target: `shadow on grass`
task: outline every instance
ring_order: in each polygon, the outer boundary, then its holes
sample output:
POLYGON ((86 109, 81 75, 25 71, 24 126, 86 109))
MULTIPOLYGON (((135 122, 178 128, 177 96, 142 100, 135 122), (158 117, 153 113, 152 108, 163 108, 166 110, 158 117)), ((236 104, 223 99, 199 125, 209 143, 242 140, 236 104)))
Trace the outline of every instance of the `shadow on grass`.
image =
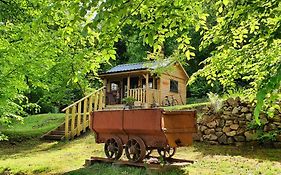
POLYGON ((125 166, 121 166, 103 163, 97 163, 93 165, 88 167, 82 168, 72 171, 66 173, 63 175, 87 175, 91 174, 108 175, 146 175, 144 174, 153 175, 159 175, 157 174, 166 175, 181 175, 188 174, 183 170, 179 168, 175 168, 167 170, 164 170, 164 168, 159 170, 152 170, 147 168, 133 167, 125 166))
POLYGON ((214 155, 235 156, 241 156, 247 158, 263 160, 276 161, 281 162, 281 156, 280 158, 281 153, 281 149, 269 148, 267 148, 259 146, 250 146, 248 145, 240 146, 218 145, 213 145, 202 143, 197 143, 194 143, 193 147, 194 147, 196 152, 200 152, 203 156, 209 155, 214 156, 214 155))
MULTIPOLYGON (((41 137, 37 137, 35 138, 26 138, 21 140, 11 141, 7 141, 1 142, 0 147, 0 154, 2 158, 6 158, 16 154, 25 156, 27 153, 34 152, 41 152, 53 150, 57 150, 62 149, 68 146, 71 141, 61 141, 47 140, 43 140, 39 138, 41 137)), ((91 136, 91 132, 87 132, 74 140, 74 141, 79 142, 79 140, 83 139, 86 137, 91 136)))

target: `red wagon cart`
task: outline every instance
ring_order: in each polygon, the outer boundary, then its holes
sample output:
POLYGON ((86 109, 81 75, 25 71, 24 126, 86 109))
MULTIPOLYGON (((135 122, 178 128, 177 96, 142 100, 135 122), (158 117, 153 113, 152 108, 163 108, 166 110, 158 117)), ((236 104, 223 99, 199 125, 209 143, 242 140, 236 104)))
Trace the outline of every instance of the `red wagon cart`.
POLYGON ((134 110, 120 110, 100 111, 96 111, 91 114, 91 128, 96 134, 96 143, 105 143, 104 149, 106 156, 110 159, 119 159, 122 155, 124 149, 127 158, 133 162, 141 162, 155 148, 162 157, 171 157, 175 154, 176 147, 187 146, 192 144, 192 134, 197 131, 196 122, 196 111, 166 111, 162 109, 136 109, 134 110))

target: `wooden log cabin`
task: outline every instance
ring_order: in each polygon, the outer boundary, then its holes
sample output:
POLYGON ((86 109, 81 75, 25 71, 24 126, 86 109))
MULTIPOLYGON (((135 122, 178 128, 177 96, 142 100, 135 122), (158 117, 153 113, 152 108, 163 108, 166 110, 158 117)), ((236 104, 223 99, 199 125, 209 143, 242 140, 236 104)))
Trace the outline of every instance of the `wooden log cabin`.
POLYGON ((160 60, 162 61, 144 62, 140 63, 124 64, 116 66, 105 72, 100 74, 100 76, 103 81, 105 87, 104 91, 105 97, 104 101, 106 106, 116 105, 115 106, 122 104, 122 99, 128 97, 133 97, 139 103, 134 103, 140 105, 146 108, 150 108, 152 106, 162 106, 164 101, 168 99, 174 98, 180 104, 186 104, 186 85, 188 80, 188 76, 182 65, 177 61, 172 62, 169 60, 160 60), (154 73, 157 72, 161 72, 162 69, 163 73, 154 73))

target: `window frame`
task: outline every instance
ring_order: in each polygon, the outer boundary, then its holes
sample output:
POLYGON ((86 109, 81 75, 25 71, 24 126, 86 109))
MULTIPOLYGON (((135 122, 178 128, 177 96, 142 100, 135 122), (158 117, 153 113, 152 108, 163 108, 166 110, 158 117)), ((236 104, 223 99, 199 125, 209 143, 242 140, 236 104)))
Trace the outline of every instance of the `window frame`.
POLYGON ((170 92, 177 93, 179 93, 179 82, 173 79, 170 79, 170 92), (175 87, 172 87, 173 86, 175 87))

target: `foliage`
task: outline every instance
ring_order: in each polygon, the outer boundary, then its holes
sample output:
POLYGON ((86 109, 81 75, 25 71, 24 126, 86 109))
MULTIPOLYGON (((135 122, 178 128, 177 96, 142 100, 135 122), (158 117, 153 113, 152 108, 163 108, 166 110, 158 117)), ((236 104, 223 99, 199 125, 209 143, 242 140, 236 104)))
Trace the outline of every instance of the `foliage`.
POLYGON ((209 96, 210 103, 216 113, 220 112, 223 106, 223 99, 219 98, 219 95, 217 94, 215 94, 211 92, 209 93, 208 94, 208 98, 209 96))
POLYGON ((207 97, 207 93, 212 92, 220 95, 224 93, 222 90, 222 87, 219 82, 216 81, 212 83, 212 85, 208 83, 208 81, 203 77, 198 77, 194 82, 187 87, 188 91, 188 96, 192 98, 196 97, 197 98, 202 98, 207 97))
POLYGON ((266 124, 264 121, 262 121, 259 123, 258 123, 254 120, 250 122, 247 127, 252 130, 255 130, 255 137, 258 142, 262 144, 266 144, 274 142, 279 134, 281 134, 281 130, 279 129, 278 128, 270 131, 265 131, 264 128, 266 124))
POLYGON ((265 132, 262 130, 258 130, 257 133, 257 140, 262 143, 265 143, 272 142, 276 141, 276 139, 278 135, 281 132, 279 131, 275 131, 265 132))
MULTIPOLYGON (((112 1, 96 0, 73 1, 63 0, 58 1, 50 0, 10 0, 0 0, 0 7, 0 102, 0 124, 9 123, 10 118, 17 118, 25 112, 39 112, 29 108, 36 105, 41 105, 41 112, 57 111, 65 105, 82 96, 99 84, 98 71, 104 69, 112 60, 116 60, 115 64, 140 61, 145 57, 156 59, 163 59, 163 55, 173 59, 180 60, 186 68, 191 67, 189 73, 197 72, 191 78, 190 84, 197 78, 202 76, 210 85, 230 93, 240 88, 245 88, 244 95, 257 97, 257 106, 255 113, 256 119, 260 110, 269 109, 269 116, 276 107, 275 102, 279 97, 276 92, 280 87, 281 44, 280 33, 280 2, 271 0, 237 1, 219 0, 213 1, 177 0, 173 1, 159 0, 150 1, 142 0, 133 0, 129 1, 121 0, 112 1), (29 99, 24 103, 18 103, 22 95, 29 99), (197 71, 198 67, 203 69, 197 71)), ((198 89, 194 88, 194 92, 198 93, 198 89)))
POLYGON ((272 102, 276 101, 277 97, 275 93, 280 87, 280 79, 281 53, 280 46, 281 42, 280 25, 281 6, 279 1, 273 1, 269 0, 265 1, 256 0, 254 1, 241 1, 237 2, 231 1, 217 1, 214 7, 218 9, 216 16, 216 24, 205 31, 202 47, 213 43, 217 45, 216 51, 204 62, 207 65, 197 73, 206 77, 209 81, 218 80, 227 91, 232 91, 241 85, 245 90, 244 95, 254 95, 258 101, 255 111, 256 122, 260 123, 258 117, 263 105, 263 102, 267 94, 272 97, 272 102))
POLYGON ((122 101, 124 103, 129 106, 133 106, 135 101, 136 101, 136 99, 132 97, 125 97, 127 98, 123 98, 122 101))
MULTIPOLYGON (((151 47, 154 58, 160 58, 165 41, 172 38, 177 41, 176 47, 171 57, 178 58, 184 61, 194 58, 196 48, 192 46, 191 37, 195 32, 199 32, 203 40, 200 44, 200 49, 204 49, 215 45, 211 56, 206 59, 203 63, 204 67, 193 76, 195 78, 200 75, 206 78, 211 85, 214 81, 218 81, 223 87, 225 92, 232 92, 241 87, 245 88, 244 95, 256 95, 258 91, 265 92, 261 90, 264 83, 268 81, 271 75, 280 76, 278 69, 280 62, 280 25, 279 20, 281 11, 279 1, 263 0, 231 2, 226 0, 208 1, 178 0, 173 2, 160 0, 152 1, 137 0, 133 1, 97 1, 90 3, 83 3, 82 7, 86 10, 93 16, 92 21, 88 21, 86 26, 100 33, 99 42, 103 41, 110 45, 109 38, 117 41, 121 36, 122 28, 126 25, 130 25, 140 30, 139 36, 143 38, 143 42, 151 47)), ((279 87, 279 78, 270 87, 268 92, 279 87)), ((262 97, 257 99, 261 101, 262 97)))
POLYGON ((83 23, 80 19, 75 21, 76 14, 68 13, 68 8, 70 3, 59 6, 48 0, 42 0, 38 1, 30 0, 14 0, 8 1, 2 0, 0 4, 1 11, 0 16, 0 106, 0 126, 5 123, 9 124, 11 118, 15 118, 20 119, 20 116, 26 115, 26 112, 31 113, 35 113, 39 112, 39 104, 41 107, 41 112, 57 111, 64 106, 86 94, 89 89, 93 88, 89 82, 97 82, 97 73, 102 63, 106 63, 110 59, 115 57, 115 51, 109 49, 100 51, 95 48, 94 44, 97 33, 91 32, 84 36, 83 23), (55 7, 61 10, 54 10, 55 7))

